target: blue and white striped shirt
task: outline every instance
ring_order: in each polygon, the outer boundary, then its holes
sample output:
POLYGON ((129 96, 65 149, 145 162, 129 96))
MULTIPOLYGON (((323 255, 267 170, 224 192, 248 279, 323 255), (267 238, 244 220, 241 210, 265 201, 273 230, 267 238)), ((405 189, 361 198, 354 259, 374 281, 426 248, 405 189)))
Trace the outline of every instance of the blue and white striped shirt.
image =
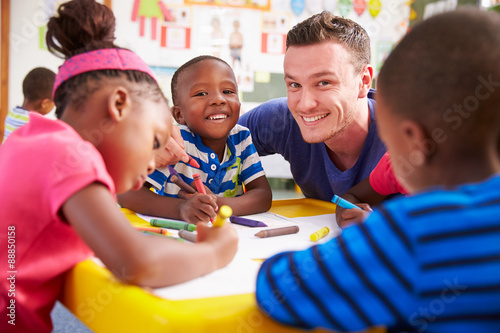
MULTIPOLYGON (((175 168, 181 178, 189 185, 193 180, 193 174, 199 173, 204 184, 215 194, 222 197, 235 197, 244 194, 243 184, 247 184, 260 177, 265 175, 260 159, 252 142, 252 138, 248 129, 240 125, 236 125, 230 132, 228 136, 226 148, 222 162, 221 164, 218 157, 213 150, 203 144, 201 137, 194 133, 186 125, 180 125, 181 133, 184 140, 185 147, 185 151, 193 157, 200 165, 200 169, 197 169, 183 162, 176 163, 175 168)), ((177 185, 171 182, 169 170, 166 166, 165 168, 155 170, 154 173, 149 176, 147 181, 154 186, 159 194, 171 197, 176 197, 180 189, 177 185)))
POLYGON ((9 111, 5 120, 4 134, 3 143, 11 133, 16 129, 28 123, 29 119, 29 111, 18 106, 9 111))
POLYGON ((258 275, 256 295, 259 306, 271 317, 285 324, 306 328, 324 327, 340 331, 359 331, 371 326, 384 325, 392 332, 500 332, 500 176, 497 175, 479 184, 462 185, 455 190, 431 189, 427 192, 405 198, 397 198, 386 203, 375 210, 365 222, 345 229, 340 236, 324 244, 316 245, 304 251, 279 253, 264 262, 258 275))

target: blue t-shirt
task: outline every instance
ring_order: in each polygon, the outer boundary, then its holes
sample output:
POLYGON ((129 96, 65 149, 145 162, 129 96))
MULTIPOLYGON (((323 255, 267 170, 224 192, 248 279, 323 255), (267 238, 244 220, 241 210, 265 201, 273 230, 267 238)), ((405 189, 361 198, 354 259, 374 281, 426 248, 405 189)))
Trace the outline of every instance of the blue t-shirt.
MULTIPOLYGON (((235 197, 244 194, 243 186, 262 176, 265 176, 259 157, 253 144, 249 130, 240 125, 236 125, 229 133, 226 147, 222 162, 219 162, 219 158, 212 149, 203 144, 201 137, 193 132, 185 125, 179 125, 184 142, 185 151, 195 159, 200 165, 199 170, 181 161, 174 166, 180 178, 190 185, 193 180, 193 174, 199 173, 203 182, 215 195, 223 197, 235 197)), ((177 185, 170 181, 170 173, 167 167, 153 171, 155 172, 149 176, 147 181, 157 189, 158 194, 171 197, 176 197, 180 189, 177 185)))
POLYGON ((369 176, 371 172, 387 149, 378 136, 376 123, 374 115, 375 104, 374 97, 375 91, 371 89, 367 97, 371 120, 368 133, 361 154, 353 167, 344 171, 340 171, 329 158, 326 145, 322 143, 309 144, 303 140, 299 127, 288 108, 286 98, 274 99, 264 103, 244 114, 240 118, 239 123, 248 128, 252 134, 254 144, 260 156, 275 154, 280 154, 289 162, 294 180, 306 197, 328 201, 332 199, 334 194, 341 196, 350 188, 369 176))
POLYGON ((341 235, 324 244, 316 245, 304 251, 286 252, 275 255, 264 262, 257 277, 256 297, 259 306, 271 317, 285 324, 306 328, 324 327, 337 331, 360 331, 372 326, 384 325, 392 332, 500 332, 500 174, 477 184, 467 184, 452 190, 433 188, 422 194, 389 200, 375 210, 364 223, 346 228, 341 235))

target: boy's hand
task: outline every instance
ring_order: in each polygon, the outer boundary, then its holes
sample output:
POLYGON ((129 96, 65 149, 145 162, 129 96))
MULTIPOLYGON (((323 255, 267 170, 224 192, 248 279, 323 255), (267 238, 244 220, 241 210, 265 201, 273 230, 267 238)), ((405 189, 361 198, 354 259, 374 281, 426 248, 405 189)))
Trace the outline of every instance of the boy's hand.
POLYGON ((172 126, 172 135, 169 139, 164 149, 160 149, 157 153, 155 157, 155 163, 156 168, 161 168, 167 165, 171 165, 176 163, 181 160, 187 163, 189 160, 189 155, 183 150, 185 149, 183 139, 181 135, 179 127, 175 126, 172 126))
POLYGON ((184 191, 179 191, 179 198, 185 199, 179 206, 180 213, 181 219, 187 222, 196 224, 200 222, 204 222, 208 223, 210 220, 214 220, 216 217, 216 213, 218 209, 217 202, 217 197, 213 193, 207 194, 203 194, 197 193, 193 194, 189 194, 184 191))
POLYGON ((197 226, 197 244, 204 242, 210 244, 213 248, 217 264, 217 269, 226 266, 233 258, 236 253, 238 246, 238 236, 235 228, 229 222, 220 227, 210 227, 205 223, 199 223, 197 226))
POLYGON ((354 209, 355 208, 350 209, 346 209, 339 206, 336 207, 336 219, 337 223, 340 228, 344 228, 349 225, 363 222, 370 214, 373 211, 369 205, 365 203, 359 203, 355 204, 364 210, 354 209))

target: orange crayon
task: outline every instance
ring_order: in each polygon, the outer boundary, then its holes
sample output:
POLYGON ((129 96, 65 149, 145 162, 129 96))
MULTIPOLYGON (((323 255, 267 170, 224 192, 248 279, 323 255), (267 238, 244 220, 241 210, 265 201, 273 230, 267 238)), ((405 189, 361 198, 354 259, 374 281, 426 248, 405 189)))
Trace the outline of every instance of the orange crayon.
POLYGON ((136 229, 140 231, 145 231, 160 234, 166 235, 167 236, 172 234, 168 231, 168 230, 164 228, 146 227, 135 227, 136 229))

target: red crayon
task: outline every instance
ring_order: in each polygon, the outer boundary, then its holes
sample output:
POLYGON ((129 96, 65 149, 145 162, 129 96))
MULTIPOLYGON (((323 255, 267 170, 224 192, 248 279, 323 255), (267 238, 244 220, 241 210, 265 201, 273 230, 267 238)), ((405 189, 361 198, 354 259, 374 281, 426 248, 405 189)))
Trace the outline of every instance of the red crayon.
POLYGON ((199 193, 206 194, 206 192, 202 181, 199 173, 195 173, 194 175, 193 173, 193 177, 195 184, 195 185, 199 193))
POLYGON ((191 156, 188 155, 189 157, 188 165, 189 163, 192 167, 197 168, 199 169, 200 167, 199 163, 191 156))

